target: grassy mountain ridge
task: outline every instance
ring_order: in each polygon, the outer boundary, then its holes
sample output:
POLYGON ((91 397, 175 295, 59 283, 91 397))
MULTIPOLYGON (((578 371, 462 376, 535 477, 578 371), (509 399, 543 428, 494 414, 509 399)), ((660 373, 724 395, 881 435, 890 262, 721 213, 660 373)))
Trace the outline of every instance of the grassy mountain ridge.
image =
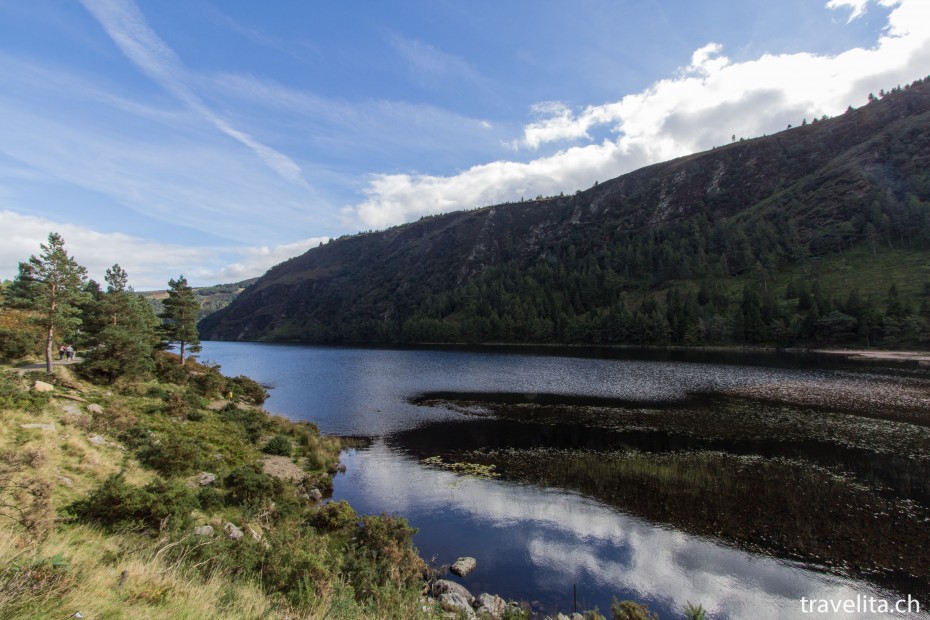
MULTIPOLYGON (((258 278, 250 278, 237 283, 222 284, 205 287, 194 287, 194 294, 201 306, 201 310, 198 314, 198 320, 229 305, 243 290, 258 280, 258 278)), ((163 312, 162 301, 168 297, 168 290, 143 291, 138 294, 150 302, 157 314, 163 312)))
MULTIPOLYGON (((902 250, 928 252, 930 240, 930 83, 921 80, 840 116, 643 168, 568 196, 559 196, 433 216, 383 231, 345 237, 276 266, 226 308, 200 321, 204 338, 336 342, 445 341, 701 343, 705 342, 796 343, 823 337, 815 324, 834 312, 857 320, 850 342, 902 345, 919 342, 925 329, 918 312, 927 295, 907 270, 880 275, 884 291, 897 279, 908 293, 901 306, 873 295, 848 307, 852 290, 823 291, 810 276, 822 260, 865 248, 875 257, 902 250), (859 330, 864 303, 884 318, 891 307, 894 320, 915 319, 892 337, 859 330)), ((828 328, 827 339, 843 341, 828 328)))

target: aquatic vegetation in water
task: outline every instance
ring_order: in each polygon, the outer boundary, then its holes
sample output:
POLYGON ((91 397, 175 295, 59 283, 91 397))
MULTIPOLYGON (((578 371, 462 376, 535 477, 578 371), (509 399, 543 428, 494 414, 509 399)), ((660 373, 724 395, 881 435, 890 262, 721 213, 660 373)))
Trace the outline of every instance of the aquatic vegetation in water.
POLYGON ((444 462, 441 456, 434 456, 423 459, 421 462, 426 465, 439 467, 459 474, 483 478, 495 478, 501 475, 495 471, 495 465, 488 465, 470 462, 444 462))

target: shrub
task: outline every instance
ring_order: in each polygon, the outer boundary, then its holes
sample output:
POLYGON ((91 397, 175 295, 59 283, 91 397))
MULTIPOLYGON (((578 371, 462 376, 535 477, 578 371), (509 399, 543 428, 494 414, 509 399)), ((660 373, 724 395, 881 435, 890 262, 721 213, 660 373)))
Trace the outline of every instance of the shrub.
POLYGON ((292 451, 291 441, 287 435, 282 434, 278 434, 271 438, 262 450, 266 453, 274 455, 285 456, 290 456, 292 451))
POLYGON ((254 443, 259 440, 263 431, 269 423, 267 415, 261 411, 253 409, 241 409, 236 404, 229 403, 220 410, 220 415, 225 421, 235 423, 241 425, 250 441, 254 443))
POLYGON ((5 360, 15 360, 26 356, 34 352, 37 347, 37 342, 34 334, 18 329, 14 329, 0 328, 0 359, 5 360))
POLYGON ((225 499, 223 494, 215 488, 211 486, 207 486, 199 489, 197 495, 197 499, 200 507, 204 512, 211 513, 223 507, 225 503, 225 499))
POLYGON ((137 425, 138 419, 136 415, 131 411, 120 401, 115 401, 106 405, 103 409, 102 413, 94 413, 92 416, 94 427, 100 430, 114 434, 119 434, 124 433, 137 425))
POLYGON ((193 440, 183 435, 169 436, 163 433, 149 435, 141 447, 137 456, 142 463, 168 477, 182 475, 190 473, 199 467, 201 456, 205 450, 193 440))
POLYGON ((268 393, 262 385, 247 376, 241 375, 227 380, 226 385, 226 391, 231 393, 237 398, 254 405, 262 405, 268 397, 268 393))
POLYGON ((297 606, 314 607, 323 593, 328 591, 337 577, 338 559, 330 550, 322 537, 301 536, 289 531, 272 531, 267 538, 270 546, 266 553, 266 560, 261 569, 261 581, 266 593, 282 593, 288 601, 297 606))
POLYGON ((338 502, 331 502, 322 506, 316 511, 312 513, 308 519, 308 524, 320 531, 325 532, 345 532, 354 529, 358 521, 358 515, 344 499, 338 502))
POLYGON ((143 487, 128 484, 122 473, 112 475, 87 497, 72 504, 71 511, 83 520, 96 523, 107 529, 126 528, 161 529, 165 527, 175 529, 184 528, 189 524, 191 511, 196 507, 197 503, 192 490, 182 483, 158 479, 143 487))
POLYGON ((378 598, 378 591, 383 587, 388 585, 401 588, 414 587, 419 583, 426 566, 412 545, 412 539, 417 530, 409 526, 406 520, 400 517, 387 515, 362 517, 354 542, 349 551, 345 569, 356 589, 356 597, 360 600, 378 598))
POLYGON ((658 616, 650 611, 646 605, 642 605, 630 600, 619 601, 614 597, 611 607, 611 613, 614 620, 658 620, 658 616))
POLYGON ((194 390, 199 394, 203 396, 212 398, 222 395, 226 386, 226 378, 221 375, 217 367, 203 366, 204 371, 193 375, 191 383, 194 390))
POLYGON ((181 419, 186 418, 190 410, 190 405, 180 394, 172 392, 165 397, 164 413, 170 417, 181 419))
POLYGON ((179 357, 175 354, 170 353, 163 351, 155 352, 155 372, 156 376, 160 381, 177 385, 186 385, 190 377, 190 369, 186 366, 181 366, 179 357))
POLYGON ((247 465, 235 469, 228 474, 224 480, 224 485, 228 492, 228 499, 235 504, 251 504, 266 498, 273 498, 281 494, 283 486, 280 481, 262 472, 258 465, 247 465))
POLYGON ((306 474, 302 481, 300 482, 300 486, 307 492, 314 488, 318 489, 322 493, 324 497, 328 497, 332 495, 333 491, 333 483, 332 476, 325 472, 320 471, 306 474))
POLYGON ((36 392, 22 385, 22 382, 11 373, 0 374, 0 409, 19 409, 34 413, 40 413, 48 403, 50 399, 49 393, 43 392, 36 392))

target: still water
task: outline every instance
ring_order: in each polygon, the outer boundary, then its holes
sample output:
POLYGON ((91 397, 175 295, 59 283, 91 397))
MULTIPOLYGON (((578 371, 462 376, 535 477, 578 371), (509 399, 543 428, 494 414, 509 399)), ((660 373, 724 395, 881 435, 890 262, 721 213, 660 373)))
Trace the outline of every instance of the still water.
MULTIPOLYGON (((226 375, 245 374, 273 388, 265 407, 273 413, 316 423, 324 433, 369 437, 371 445, 344 453, 347 472, 336 477, 334 499, 347 499, 360 513, 400 513, 419 529, 415 542, 424 558, 444 565, 465 554, 477 558, 478 569, 461 581, 475 593, 486 591, 530 603, 547 613, 572 611, 574 586, 579 609, 609 609, 612 597, 635 598, 664 618, 680 617, 687 602, 703 605, 713 618, 802 618, 801 599, 855 600, 859 597, 899 598, 873 585, 812 570, 796 563, 744 552, 709 538, 691 535, 667 525, 653 524, 573 491, 503 480, 465 477, 421 464, 422 455, 447 454, 458 443, 474 441, 476 427, 487 437, 487 422, 442 406, 421 407, 410 401, 425 393, 555 394, 612 399, 643 404, 684 401, 691 395, 751 385, 793 381, 824 382, 851 372, 843 369, 826 369, 796 360, 747 358, 743 364, 688 359, 605 359, 508 352, 340 348, 248 343, 204 342, 201 360, 220 363, 226 375)), ((505 436, 493 438, 504 445, 524 427, 497 426, 505 436)), ((584 428, 558 435, 584 437, 584 428)))

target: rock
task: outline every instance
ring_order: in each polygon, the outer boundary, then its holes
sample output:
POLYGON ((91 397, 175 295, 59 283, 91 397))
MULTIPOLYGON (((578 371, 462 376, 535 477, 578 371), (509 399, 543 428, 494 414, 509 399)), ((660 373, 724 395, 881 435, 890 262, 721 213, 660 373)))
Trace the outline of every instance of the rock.
POLYGON ((451 572, 459 576, 463 577, 473 571, 476 567, 476 559, 469 557, 460 557, 454 562, 450 568, 451 572))
POLYGON ((262 541, 262 536, 261 532, 250 526, 246 529, 254 541, 262 541))
POLYGON ((323 500, 323 495, 321 491, 316 488, 311 488, 307 493, 307 498, 312 501, 319 502, 323 500))
POLYGON ((505 601, 500 596, 483 593, 476 598, 474 605, 478 614, 489 614, 494 620, 498 620, 505 613, 507 605, 505 601))
POLYGON ((79 409, 74 405, 65 405, 61 408, 65 414, 73 416, 79 416, 83 415, 79 409))
POLYGON ((214 528, 209 525, 205 525, 194 528, 194 534, 200 536, 212 536, 214 533, 214 528))
POLYGON ((470 605, 475 601, 474 597, 467 588, 455 582, 441 579, 434 582, 432 589, 433 596, 438 598, 445 593, 459 593, 470 605))
POLYGON ((98 404, 89 404, 86 408, 89 413, 96 415, 100 415, 104 413, 104 409, 98 404))
POLYGON ((440 603, 445 610, 459 613, 463 613, 469 618, 476 618, 475 613, 465 598, 459 592, 446 592, 441 595, 439 599, 440 603))
POLYGON ((227 537, 232 540, 240 540, 244 535, 243 531, 232 523, 227 522, 224 527, 223 530, 227 537))
POLYGON ((26 423, 19 426, 22 428, 31 428, 44 430, 49 431, 55 431, 56 429, 55 425, 50 423, 26 423))
POLYGON ((554 620, 570 620, 570 618, 564 614, 560 612, 555 616, 554 620))
POLYGON ((346 473, 347 469, 347 467, 344 463, 340 463, 337 467, 336 469, 338 473, 346 473))
POLYGON ((33 388, 32 386, 33 391, 42 392, 50 392, 54 391, 54 386, 48 383, 42 381, 36 380, 34 383, 33 388))
POLYGON ((73 481, 69 478, 65 476, 58 475, 57 478, 61 484, 67 487, 72 487, 73 485, 73 481))
POLYGON ((584 620, 584 616, 582 614, 575 612, 570 616, 570 620, 584 620))
POLYGON ((107 441, 103 437, 99 435, 94 435, 89 438, 90 442, 95 445, 102 446, 106 445, 107 441))
POLYGON ((217 477, 215 474, 208 472, 201 472, 197 477, 197 482, 199 486, 207 486, 212 485, 216 481, 217 477))

